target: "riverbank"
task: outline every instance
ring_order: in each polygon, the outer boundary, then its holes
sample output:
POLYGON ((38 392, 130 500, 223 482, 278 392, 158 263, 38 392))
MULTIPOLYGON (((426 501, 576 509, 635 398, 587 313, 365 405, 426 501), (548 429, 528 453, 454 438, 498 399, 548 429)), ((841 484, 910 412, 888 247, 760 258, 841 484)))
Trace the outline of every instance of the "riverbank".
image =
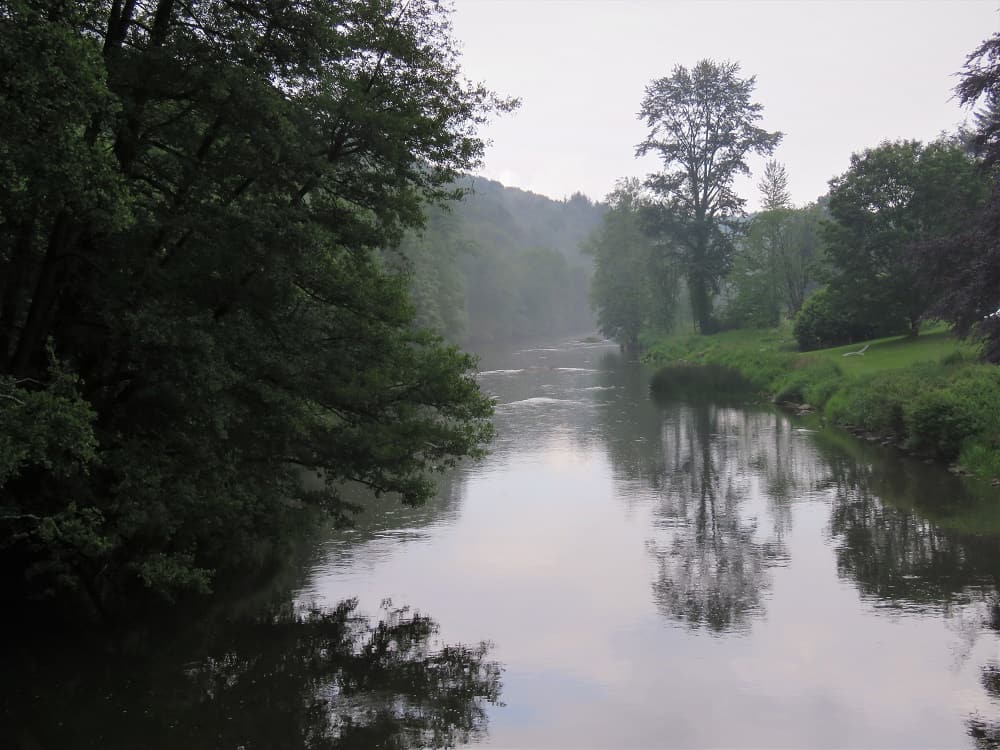
POLYGON ((801 412, 815 411, 830 423, 895 445, 917 455, 948 462, 955 471, 995 481, 1000 477, 1000 367, 976 362, 976 350, 941 328, 917 337, 893 337, 836 348, 797 353, 790 331, 780 330, 742 330, 707 336, 694 335, 664 338, 651 343, 644 360, 663 368, 653 377, 653 390, 666 390, 676 378, 669 373, 678 366, 711 365, 735 369, 761 393, 801 412))

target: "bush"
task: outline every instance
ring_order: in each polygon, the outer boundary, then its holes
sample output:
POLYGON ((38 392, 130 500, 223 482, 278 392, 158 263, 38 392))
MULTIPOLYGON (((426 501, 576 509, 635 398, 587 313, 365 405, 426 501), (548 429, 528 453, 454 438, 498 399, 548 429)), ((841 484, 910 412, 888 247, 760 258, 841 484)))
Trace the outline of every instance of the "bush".
POLYGON ((826 408, 826 414, 833 422, 858 426, 872 432, 905 436, 907 430, 905 418, 908 405, 913 403, 917 397, 935 384, 935 375, 930 368, 914 367, 907 370, 891 370, 848 382, 831 396, 826 408))
POLYGON ((907 410, 905 420, 909 447, 917 449, 930 450, 937 456, 946 460, 953 460, 959 455, 964 439, 977 431, 977 405, 949 390, 933 390, 920 395, 907 410))
POLYGON ((806 403, 823 406, 841 384, 842 372, 838 364, 825 360, 819 359, 810 361, 800 361, 792 372, 777 380, 776 387, 775 401, 781 402, 806 403))
POLYGON ((808 298, 795 319, 793 332, 801 350, 805 351, 842 345, 907 331, 905 322, 892 320, 867 321, 858 317, 853 308, 827 289, 820 289, 808 298))

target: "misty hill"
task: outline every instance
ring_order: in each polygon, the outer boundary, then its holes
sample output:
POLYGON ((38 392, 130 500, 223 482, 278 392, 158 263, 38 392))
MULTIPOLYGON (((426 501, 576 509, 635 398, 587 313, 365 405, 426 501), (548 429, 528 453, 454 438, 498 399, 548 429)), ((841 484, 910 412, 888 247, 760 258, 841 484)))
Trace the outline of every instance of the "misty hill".
POLYGON ((462 201, 431 212, 424 230, 407 238, 399 248, 412 271, 412 290, 421 323, 438 331, 454 341, 472 346, 525 339, 540 335, 578 332, 594 326, 588 298, 592 261, 581 253, 581 244, 600 223, 607 207, 578 194, 560 201, 478 177, 467 177, 458 184, 472 190, 462 201))

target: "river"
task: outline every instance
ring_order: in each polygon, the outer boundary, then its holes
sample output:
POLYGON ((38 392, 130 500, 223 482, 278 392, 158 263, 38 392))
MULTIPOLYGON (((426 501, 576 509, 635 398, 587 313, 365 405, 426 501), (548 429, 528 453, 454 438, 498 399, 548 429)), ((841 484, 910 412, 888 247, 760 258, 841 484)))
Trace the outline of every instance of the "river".
POLYGON ((137 637, 130 646, 18 662, 4 679, 4 735, 16 748, 127 747, 245 748, 475 745, 500 748, 701 747, 997 747, 1000 739, 1000 491, 765 406, 729 400, 651 400, 647 370, 622 360, 615 346, 571 341, 483 356, 479 381, 497 400, 497 437, 489 456, 442 476, 438 498, 418 509, 377 500, 352 530, 326 532, 308 559, 291 570, 264 620, 241 616, 263 606, 257 599, 172 638, 137 637))

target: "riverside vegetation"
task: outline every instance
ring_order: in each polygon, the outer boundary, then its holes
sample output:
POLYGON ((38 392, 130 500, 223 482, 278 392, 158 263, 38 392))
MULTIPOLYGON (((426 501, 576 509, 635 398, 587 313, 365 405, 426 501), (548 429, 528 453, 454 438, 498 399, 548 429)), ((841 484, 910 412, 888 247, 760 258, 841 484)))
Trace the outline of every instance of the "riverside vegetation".
POLYGON ((854 427, 922 455, 959 464, 964 470, 985 478, 1000 477, 1000 367, 977 362, 977 349, 939 328, 920 337, 902 336, 872 340, 862 356, 843 356, 863 348, 858 344, 802 353, 794 351, 796 343, 787 329, 733 331, 709 336, 694 335, 662 338, 651 345, 645 359, 654 364, 667 365, 653 376, 652 389, 661 393, 675 392, 693 380, 692 365, 708 365, 739 373, 753 388, 779 402, 814 409, 833 424, 854 427))
POLYGON ((911 140, 887 141, 852 155, 849 170, 829 180, 830 191, 807 206, 792 206, 784 164, 768 160, 759 184, 762 210, 749 217, 733 186, 736 175, 750 175, 750 157, 772 155, 783 134, 761 130, 762 106, 753 100, 754 77, 741 77, 739 64, 706 60, 649 83, 640 113, 649 133, 635 151, 660 156, 663 168, 643 181, 623 179, 609 198, 609 212, 587 249, 596 258, 592 300, 601 330, 628 351, 647 349, 646 361, 669 366, 653 377, 653 389, 668 392, 710 386, 717 392, 735 387, 733 372, 778 401, 819 410, 824 417, 989 479, 1000 475, 1000 280, 1000 33, 969 54, 955 94, 973 113, 972 125, 928 143, 911 140), (693 363, 712 367, 695 373, 693 363))

